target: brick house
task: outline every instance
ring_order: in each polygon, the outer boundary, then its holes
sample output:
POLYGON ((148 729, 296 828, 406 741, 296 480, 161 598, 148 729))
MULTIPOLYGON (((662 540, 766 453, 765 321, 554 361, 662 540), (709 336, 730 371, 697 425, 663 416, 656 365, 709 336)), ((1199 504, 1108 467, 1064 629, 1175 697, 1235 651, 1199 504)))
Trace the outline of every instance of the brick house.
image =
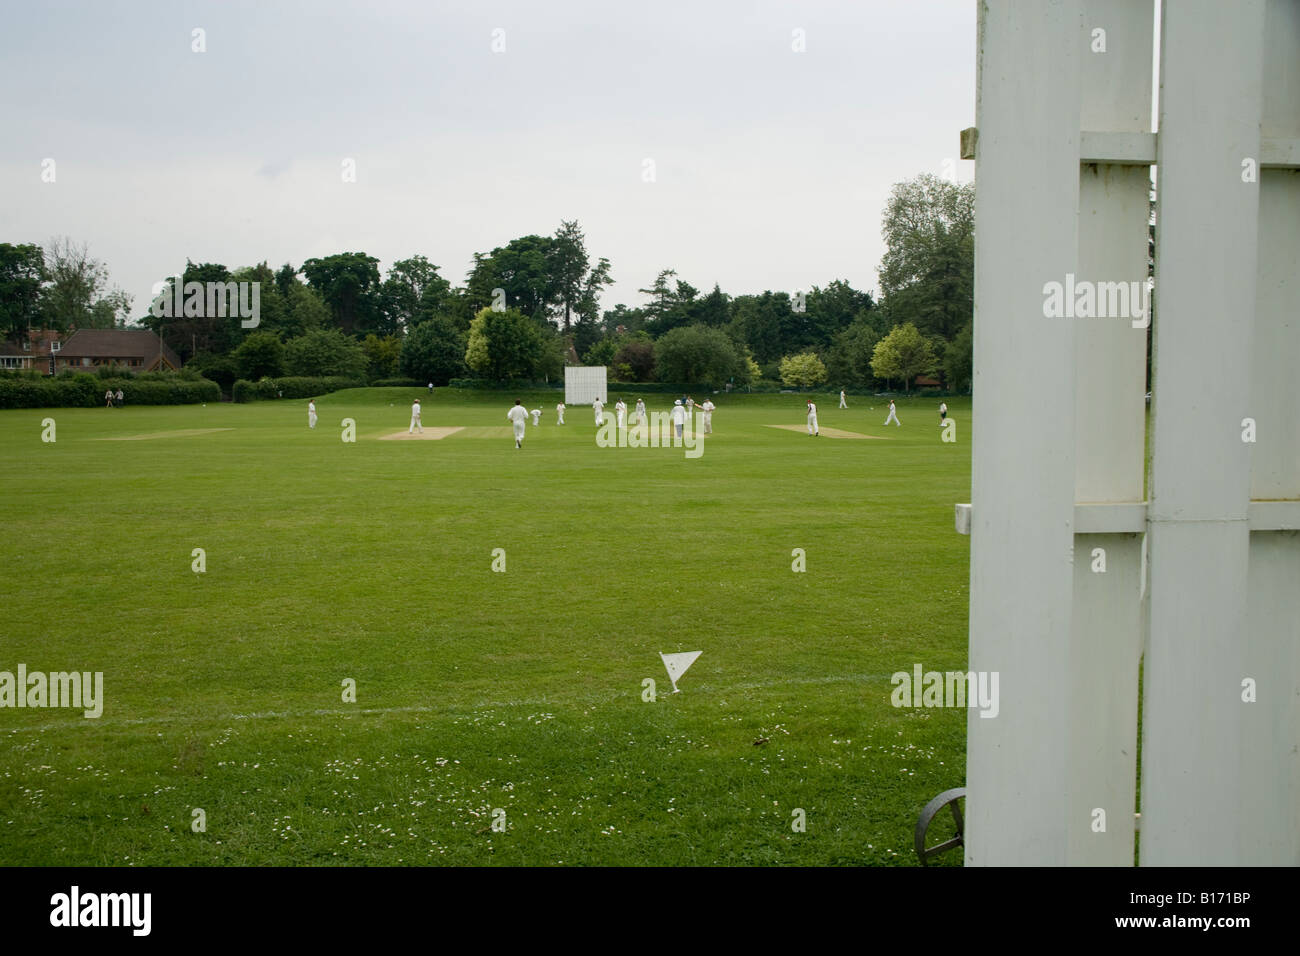
POLYGON ((51 353, 57 355, 61 348, 59 334, 52 330, 29 330, 21 341, 15 342, 6 340, 0 341, 0 370, 33 370, 49 374, 51 353))

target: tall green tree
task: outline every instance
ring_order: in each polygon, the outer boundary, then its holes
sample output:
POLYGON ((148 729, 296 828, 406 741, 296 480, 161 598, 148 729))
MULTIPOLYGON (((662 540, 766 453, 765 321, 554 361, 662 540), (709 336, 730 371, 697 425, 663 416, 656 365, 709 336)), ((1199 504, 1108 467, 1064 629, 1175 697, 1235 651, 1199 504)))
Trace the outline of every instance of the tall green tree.
POLYGON ((237 348, 231 353, 230 358, 234 362, 238 377, 250 381, 258 381, 264 377, 277 377, 284 374, 284 347, 277 334, 266 331, 255 331, 246 336, 237 348))
POLYGON ((749 295, 736 297, 733 301, 728 332, 733 340, 748 347, 759 364, 764 365, 778 360, 790 344, 786 334, 794 321, 791 299, 786 292, 766 291, 758 296, 749 295))
POLYGON ((906 390, 910 392, 910 385, 916 376, 935 371, 936 361, 931 342, 910 322, 896 327, 874 347, 872 362, 873 373, 879 378, 887 380, 902 379, 906 390))
POLYGON ((0 334, 15 341, 23 337, 28 329, 41 327, 41 296, 45 275, 44 253, 39 245, 0 243, 0 334))
POLYGON ((429 382, 438 386, 445 385, 450 379, 462 376, 465 370, 466 335, 460 331, 452 320, 444 316, 436 316, 419 323, 408 331, 402 342, 399 365, 402 376, 429 382))
POLYGON ((584 281, 587 276, 589 260, 585 245, 585 237, 577 221, 562 221, 553 238, 547 253, 547 264, 565 332, 569 332, 573 314, 578 309, 584 294, 584 281))
POLYGON ((610 264, 608 259, 602 257, 591 270, 584 281, 582 295, 577 306, 577 313, 585 319, 596 321, 600 314, 599 302, 602 291, 605 287, 613 284, 613 280, 610 274, 610 264))
POLYGON ((410 329, 416 322, 441 312, 451 291, 451 283, 438 273, 439 267, 431 263, 423 255, 416 255, 393 263, 380 289, 381 305, 387 324, 398 330, 410 329))
POLYGON ((129 308, 129 297, 108 288, 109 270, 105 264, 91 256, 87 244, 76 242, 67 237, 57 237, 48 242, 43 253, 45 274, 50 284, 44 290, 41 303, 41 325, 63 332, 78 328, 113 327, 119 314, 124 313, 123 306, 129 308), (101 301, 106 304, 96 308, 101 301))
POLYGON ((824 289, 814 285, 806 297, 807 333, 810 340, 808 344, 817 346, 829 344, 837 334, 847 328, 858 318, 869 319, 875 305, 870 294, 853 288, 846 280, 832 280, 824 289))
POLYGON ((841 387, 865 387, 870 385, 873 379, 872 360, 875 347, 881 336, 872 323, 863 316, 847 327, 836 333, 827 352, 826 363, 829 381, 841 387))
POLYGON ((653 380, 655 369, 655 348, 653 342, 647 336, 643 338, 634 338, 622 344, 612 358, 614 367, 626 366, 634 382, 648 382, 653 380))
POLYGON ((827 378, 827 368, 813 351, 784 357, 780 363, 780 376, 783 384, 794 388, 807 389, 812 388, 825 382, 827 378))
POLYGON ((371 333, 360 343, 367 360, 367 371, 369 380, 389 378, 396 376, 403 342, 402 338, 396 335, 380 337, 371 333))
POLYGON ((895 185, 883 215, 882 232, 887 248, 879 269, 880 293, 890 321, 896 324, 914 324, 922 333, 951 339, 973 315, 974 215, 974 184, 955 184, 927 173, 895 185))
POLYGON ((188 259, 182 275, 169 277, 158 297, 172 314, 156 317, 151 311, 139 321, 158 334, 186 363, 197 353, 227 355, 242 341, 245 331, 241 327, 237 309, 228 307, 225 315, 208 314, 205 294, 194 297, 185 295, 186 284, 196 283, 205 289, 208 282, 228 283, 235 280, 229 268, 221 263, 196 263, 188 259), (174 289, 179 284, 181 288, 182 310, 179 315, 174 312, 174 289))
POLYGON ((550 269, 550 254, 554 240, 550 237, 531 235, 511 240, 506 246, 495 248, 488 254, 475 253, 473 266, 467 280, 467 294, 475 311, 493 305, 495 288, 504 291, 506 309, 513 308, 527 316, 544 319, 549 317, 552 308, 558 297, 550 269))
POLYGON ((466 346, 465 361, 471 370, 495 382, 532 378, 543 358, 544 343, 541 330, 531 317, 514 308, 501 311, 484 308, 478 312, 471 324, 466 346))
POLYGON ((973 322, 967 322, 953 339, 945 346, 942 357, 942 366, 945 383, 951 390, 967 391, 971 389, 973 373, 973 322))
POLYGON ((367 358, 360 344, 356 339, 334 328, 312 330, 284 345, 284 365, 289 375, 302 376, 342 376, 358 381, 365 380, 367 368, 367 358))
POLYGON ((742 355, 723 331, 701 325, 677 327, 664 334, 655 344, 655 357, 659 381, 678 383, 721 385, 733 377, 745 375, 748 371, 742 355))
POLYGON ((362 252, 350 252, 309 259, 302 266, 302 272, 330 309, 335 323, 346 335, 359 336, 372 332, 390 334, 396 331, 396 325, 384 317, 379 293, 381 282, 377 259, 362 252))

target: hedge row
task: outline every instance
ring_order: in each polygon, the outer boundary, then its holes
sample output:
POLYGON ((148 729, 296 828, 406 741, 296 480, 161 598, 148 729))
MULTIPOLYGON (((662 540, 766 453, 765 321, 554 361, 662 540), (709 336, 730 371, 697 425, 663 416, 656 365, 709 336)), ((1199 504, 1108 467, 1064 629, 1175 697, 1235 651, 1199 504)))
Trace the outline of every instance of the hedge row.
POLYGON ((276 379, 264 379, 258 382, 243 380, 236 381, 232 388, 232 399, 238 403, 261 400, 311 398, 346 388, 363 387, 366 383, 343 377, 288 377, 276 379))
POLYGON ((126 405, 173 405, 220 401, 220 390, 216 383, 203 379, 196 380, 142 381, 131 379, 102 379, 90 374, 78 374, 44 378, 0 377, 0 408, 81 407, 95 407, 104 404, 104 392, 110 388, 115 392, 121 387, 126 405))
POLYGON ((428 383, 413 379, 407 378, 391 378, 376 380, 370 383, 372 387, 400 387, 404 388, 413 387, 426 387, 428 383))

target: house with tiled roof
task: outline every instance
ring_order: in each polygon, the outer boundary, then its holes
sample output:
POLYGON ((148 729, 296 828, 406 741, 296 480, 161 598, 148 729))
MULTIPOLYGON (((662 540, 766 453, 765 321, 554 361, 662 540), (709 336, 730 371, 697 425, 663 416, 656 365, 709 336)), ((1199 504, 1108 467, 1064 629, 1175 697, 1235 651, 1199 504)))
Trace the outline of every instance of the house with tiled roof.
POLYGON ((59 332, 52 330, 28 330, 20 341, 0 340, 0 370, 33 370, 48 374, 52 374, 51 355, 59 352, 61 348, 59 332))
POLYGON ((90 370, 100 366, 118 365, 133 373, 164 370, 179 370, 182 364, 177 354, 151 330, 123 329, 85 329, 74 332, 63 342, 56 359, 57 369, 90 370))

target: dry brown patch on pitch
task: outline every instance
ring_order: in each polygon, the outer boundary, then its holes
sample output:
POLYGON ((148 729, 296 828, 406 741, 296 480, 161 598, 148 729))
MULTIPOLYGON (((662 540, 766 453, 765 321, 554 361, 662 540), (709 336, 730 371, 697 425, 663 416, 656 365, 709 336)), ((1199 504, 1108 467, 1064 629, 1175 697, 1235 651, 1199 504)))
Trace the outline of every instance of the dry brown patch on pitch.
POLYGON ((462 430, 462 427, 432 427, 427 427, 421 432, 411 433, 398 431, 387 435, 381 436, 381 440, 440 440, 462 430))
MULTIPOLYGON (((822 436, 847 439, 862 439, 893 440, 885 436, 875 436, 822 426, 818 429, 822 436)), ((779 424, 781 425, 767 425, 770 427, 806 433, 807 429, 806 425, 779 424)))
POLYGON ((117 436, 100 438, 95 440, 116 441, 132 441, 194 436, 219 432, 234 430, 231 426, 222 428, 196 429, 165 431, 128 436, 117 436))

